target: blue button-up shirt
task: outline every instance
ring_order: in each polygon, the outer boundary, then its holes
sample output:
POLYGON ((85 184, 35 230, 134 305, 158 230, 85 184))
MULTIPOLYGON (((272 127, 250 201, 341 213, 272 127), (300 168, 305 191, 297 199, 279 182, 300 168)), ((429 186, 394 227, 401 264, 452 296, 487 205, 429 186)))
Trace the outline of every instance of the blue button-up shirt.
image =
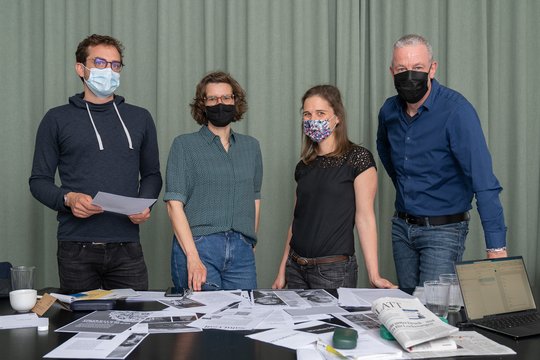
POLYGON ((476 196, 478 209, 482 223, 487 248, 499 248, 506 245, 506 229, 502 207, 499 197, 502 188, 493 173, 491 157, 483 134, 478 116, 472 105, 459 93, 443 86, 433 79, 430 94, 418 111, 417 115, 411 119, 406 112, 406 104, 397 96, 387 99, 379 113, 379 124, 377 136, 377 149, 382 162, 396 189, 395 210, 418 216, 434 216, 458 214, 470 210, 472 198, 476 196))

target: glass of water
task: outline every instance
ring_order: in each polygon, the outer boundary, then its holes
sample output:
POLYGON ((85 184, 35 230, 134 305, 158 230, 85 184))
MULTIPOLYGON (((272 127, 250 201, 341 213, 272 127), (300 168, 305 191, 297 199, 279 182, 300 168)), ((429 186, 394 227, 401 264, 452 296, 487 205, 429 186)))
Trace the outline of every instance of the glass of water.
POLYGON ((449 292, 449 312, 459 312, 461 308, 462 303, 462 299, 458 279, 456 274, 441 274, 438 281, 447 283, 450 285, 449 292))
POLYGON ((449 292, 450 284, 448 283, 441 282, 438 280, 431 281, 424 281, 424 292, 426 303, 426 307, 432 312, 439 317, 443 318, 447 318, 448 314, 448 310, 449 292))

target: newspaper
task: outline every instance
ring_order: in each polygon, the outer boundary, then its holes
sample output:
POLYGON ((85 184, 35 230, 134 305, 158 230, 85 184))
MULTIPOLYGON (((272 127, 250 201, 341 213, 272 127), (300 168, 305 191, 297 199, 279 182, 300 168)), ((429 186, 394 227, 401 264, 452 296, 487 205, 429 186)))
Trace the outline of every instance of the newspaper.
POLYGON ((413 346, 433 340, 444 338, 458 332, 458 328, 445 323, 430 311, 416 298, 410 299, 384 297, 373 301, 372 311, 377 315, 379 320, 390 332, 402 347, 408 351, 413 351, 413 346))

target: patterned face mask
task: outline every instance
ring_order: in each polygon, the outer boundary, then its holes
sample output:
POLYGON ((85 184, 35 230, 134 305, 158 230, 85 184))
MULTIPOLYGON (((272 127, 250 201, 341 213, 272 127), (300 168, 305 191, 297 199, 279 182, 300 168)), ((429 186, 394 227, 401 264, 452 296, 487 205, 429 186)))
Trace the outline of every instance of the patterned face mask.
POLYGON ((303 120, 303 128, 305 135, 312 139, 314 142, 319 143, 331 135, 335 127, 331 129, 330 126, 330 121, 335 115, 329 119, 307 120, 303 120))

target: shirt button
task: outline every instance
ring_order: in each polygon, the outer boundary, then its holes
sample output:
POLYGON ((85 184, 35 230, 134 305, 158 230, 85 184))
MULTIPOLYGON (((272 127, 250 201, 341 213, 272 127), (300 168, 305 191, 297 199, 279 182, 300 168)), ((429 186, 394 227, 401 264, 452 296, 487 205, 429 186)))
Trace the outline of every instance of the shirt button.
POLYGON ((405 160, 408 160, 408 157, 405 157, 405 160))

